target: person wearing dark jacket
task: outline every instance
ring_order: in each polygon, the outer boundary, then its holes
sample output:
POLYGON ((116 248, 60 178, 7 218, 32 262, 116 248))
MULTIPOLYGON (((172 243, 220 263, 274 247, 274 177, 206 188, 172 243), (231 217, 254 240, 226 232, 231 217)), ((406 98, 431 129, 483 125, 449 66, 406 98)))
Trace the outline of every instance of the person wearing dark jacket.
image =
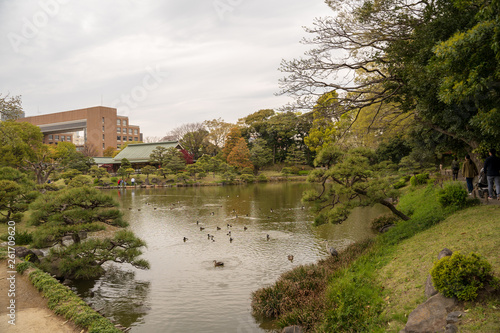
POLYGON ((470 155, 467 154, 465 157, 465 162, 463 163, 462 170, 462 174, 466 181, 469 194, 470 196, 473 190, 473 178, 479 174, 476 166, 474 162, 471 160, 470 155))
POLYGON ((500 158, 496 156, 496 150, 493 148, 489 150, 489 157, 485 159, 484 167, 484 171, 487 177, 489 195, 489 199, 496 197, 498 198, 499 193, 500 189, 500 158), (496 196, 494 194, 493 188, 493 184, 495 184, 496 196))

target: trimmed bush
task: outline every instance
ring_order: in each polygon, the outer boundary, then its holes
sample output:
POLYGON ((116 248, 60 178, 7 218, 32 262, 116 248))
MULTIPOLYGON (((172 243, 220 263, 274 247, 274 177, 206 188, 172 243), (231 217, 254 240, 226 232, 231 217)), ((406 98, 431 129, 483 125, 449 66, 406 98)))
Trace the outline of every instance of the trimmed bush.
POLYGON ((267 176, 264 174, 260 174, 259 176, 258 174, 257 180, 260 182, 267 182, 268 180, 267 176))
MULTIPOLYGON (((99 314, 91 308, 72 291, 67 287, 62 285, 54 278, 39 269, 35 268, 28 276, 31 282, 43 295, 48 301, 48 307, 56 313, 73 322, 80 327, 87 328, 88 332, 101 333, 121 333, 109 320, 99 314)), ((21 274, 29 268, 33 268, 32 264, 28 262, 22 262, 17 265, 16 269, 21 274)))
POLYGON ((485 260, 475 253, 463 255, 458 251, 449 256, 445 257, 435 263, 431 271, 432 281, 437 290, 447 297, 455 297, 460 300, 465 301, 474 300, 477 296, 477 291, 483 288, 485 284, 493 279, 491 265, 485 260))
POLYGON ((452 206, 458 208, 464 208, 467 204, 467 200, 468 194, 466 189, 459 183, 453 182, 455 183, 449 183, 445 184, 444 188, 438 191, 438 198, 439 202, 443 207, 447 207, 452 206))
POLYGON ((423 174, 418 174, 411 177, 410 180, 410 184, 413 186, 421 185, 426 184, 428 179, 429 179, 429 174, 427 173, 421 173, 423 174))

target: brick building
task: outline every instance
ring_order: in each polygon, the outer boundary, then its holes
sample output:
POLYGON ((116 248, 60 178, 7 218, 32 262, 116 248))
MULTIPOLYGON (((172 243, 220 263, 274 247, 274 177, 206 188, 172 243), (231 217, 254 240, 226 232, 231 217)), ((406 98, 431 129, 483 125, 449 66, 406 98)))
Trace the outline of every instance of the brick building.
POLYGON ((117 115, 117 109, 108 107, 99 106, 75 110, 42 115, 23 118, 16 120, 20 122, 28 122, 39 127, 44 135, 44 143, 49 144, 56 144, 63 141, 70 141, 76 144, 78 149, 83 148, 83 145, 89 145, 95 147, 98 152, 98 156, 103 156, 103 150, 109 147, 120 148, 124 142, 143 141, 143 135, 140 131, 140 127, 135 125, 130 124, 128 117, 117 115), (76 141, 76 134, 83 131, 83 140, 79 142, 76 141))

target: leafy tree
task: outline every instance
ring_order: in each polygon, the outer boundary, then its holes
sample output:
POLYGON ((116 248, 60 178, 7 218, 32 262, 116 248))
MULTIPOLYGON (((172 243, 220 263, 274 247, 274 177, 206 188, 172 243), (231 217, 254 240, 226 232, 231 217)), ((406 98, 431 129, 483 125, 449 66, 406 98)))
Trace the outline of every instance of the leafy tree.
POLYGON ((412 149, 410 143, 403 136, 399 135, 388 139, 380 143, 376 150, 376 154, 379 162, 388 160, 396 164, 400 162, 402 158, 409 155, 412 149))
POLYGON ((158 176, 162 176, 165 180, 166 178, 166 176, 172 173, 172 170, 171 170, 167 168, 159 168, 156 172, 156 173, 158 176))
POLYGON ((23 164, 21 168, 29 172, 33 172, 36 178, 37 184, 41 184, 45 183, 53 172, 62 169, 62 167, 55 154, 53 148, 47 145, 42 145, 35 148, 29 159, 25 159, 23 164))
POLYGON ((43 135, 38 127, 26 122, 2 121, 4 122, 0 122, 0 166, 6 166, 17 167, 24 164, 24 161, 35 159, 35 150, 39 149, 43 144, 43 135))
POLYGON ((3 96, 0 92, 0 116, 2 121, 19 119, 23 114, 21 95, 13 96, 9 94, 3 96))
POLYGON ((160 146, 159 146, 154 149, 150 155, 150 162, 156 164, 161 168, 162 166, 166 164, 168 159, 167 148, 160 146))
POLYGON ((260 138, 267 139, 269 126, 268 122, 272 117, 276 115, 275 111, 271 109, 262 109, 243 118, 238 121, 242 128, 242 134, 245 138, 250 139, 260 138))
POLYGON ((127 168, 121 167, 119 169, 118 167, 117 174, 123 178, 126 178, 127 174, 127 168))
POLYGON ((141 248, 145 247, 146 243, 134 235, 131 231, 125 230, 119 230, 113 238, 97 239, 91 239, 84 242, 75 243, 67 247, 52 250, 46 261, 57 263, 58 271, 65 277, 79 279, 92 279, 98 277, 104 273, 103 264, 107 262, 128 263, 139 269, 149 269, 150 265, 146 260, 137 258, 142 254, 141 248))
POLYGON ((113 154, 118 150, 114 147, 110 146, 106 148, 103 152, 103 156, 106 157, 114 157, 113 154))
POLYGON ((149 264, 144 260, 137 259, 141 254, 141 248, 146 244, 129 231, 119 231, 113 238, 95 239, 82 241, 79 234, 83 231, 95 231, 104 229, 106 224, 124 228, 127 224, 122 218, 122 214, 117 208, 118 204, 109 196, 93 188, 84 186, 76 188, 70 188, 56 192, 49 192, 39 197, 31 206, 33 211, 28 222, 37 227, 33 234, 34 246, 41 247, 60 244, 61 248, 52 251, 47 257, 44 267, 53 273, 68 278, 94 278, 103 273, 102 265, 109 260, 122 263, 130 263, 139 268, 148 268, 149 264), (66 248, 62 241, 63 236, 72 236, 74 243, 66 248))
POLYGON ((125 170, 126 176, 127 178, 131 176, 131 175, 135 173, 135 169, 131 168, 126 168, 125 170))
POLYGON ((252 162, 250 160, 250 152, 248 148, 247 144, 244 138, 240 138, 229 154, 227 158, 228 164, 234 166, 239 169, 247 167, 253 168, 252 162))
POLYGON ((186 163, 181 152, 177 149, 173 147, 167 149, 167 158, 165 166, 166 168, 171 170, 176 173, 177 172, 185 168, 186 163))
POLYGON ((62 168, 70 168, 78 170, 84 173, 88 172, 91 166, 95 164, 93 157, 86 156, 82 153, 77 151, 76 147, 73 143, 69 142, 61 142, 55 147, 54 154, 54 160, 59 163, 62 168))
POLYGON ((203 122, 204 127, 208 130, 208 134, 206 138, 213 146, 207 145, 207 153, 213 156, 217 155, 222 149, 224 147, 226 138, 229 133, 231 128, 234 126, 233 124, 224 122, 221 118, 217 118, 219 119, 207 120, 203 122))
POLYGON ((305 164, 306 160, 304 151, 303 151, 299 149, 294 145, 293 145, 289 147, 285 161, 287 163, 291 165, 297 166, 297 164, 305 164))
POLYGON ((192 154, 191 154, 185 149, 181 149, 180 151, 182 155, 183 159, 184 159, 186 164, 192 164, 194 162, 194 158, 192 154))
POLYGON ((252 143, 252 147, 250 150, 250 160, 254 166, 256 173, 263 167, 271 163, 273 158, 271 149, 268 147, 267 142, 263 139, 258 138, 252 143))
POLYGON ((331 17, 316 19, 312 27, 306 30, 314 36, 304 42, 313 46, 304 59, 283 61, 281 70, 290 74, 281 81, 282 93, 296 97, 294 108, 311 110, 315 101, 326 92, 335 90, 338 94, 337 99, 341 107, 329 112, 332 118, 349 113, 350 122, 357 121, 362 110, 372 107, 369 113, 374 120, 382 114, 389 119, 410 119, 463 145, 469 150, 476 149, 484 142, 498 141, 498 113, 497 109, 499 92, 498 79, 498 34, 495 29, 498 21, 498 1, 480 2, 439 0, 430 2, 408 2, 403 0, 349 3, 339 0, 327 2, 336 13, 331 17), (334 78, 339 75, 350 79, 342 81, 334 78))
POLYGON ((223 153, 223 157, 224 161, 228 162, 228 156, 231 152, 234 147, 242 136, 241 130, 240 128, 235 126, 236 127, 232 127, 227 136, 225 142, 225 144, 222 150, 223 153))
POLYGON ((79 175, 75 177, 68 183, 68 187, 73 188, 79 188, 84 186, 88 186, 92 185, 93 182, 90 176, 83 175, 79 175))
POLYGON ((378 203, 388 207, 392 213, 405 220, 410 219, 400 211, 387 199, 397 197, 398 193, 392 186, 393 179, 388 175, 390 169, 386 163, 377 163, 375 154, 372 150, 364 148, 356 148, 346 152, 335 146, 329 146, 320 151, 315 160, 315 166, 325 165, 327 169, 316 169, 309 175, 308 181, 321 183, 321 191, 312 190, 304 193, 303 201, 313 203, 313 209, 317 214, 315 224, 334 223, 341 223, 346 220, 353 208, 359 206, 370 206, 378 203))
POLYGON ((130 168, 132 168, 132 165, 128 159, 124 158, 121 161, 121 168, 125 169, 130 168))
POLYGON ((72 236, 75 242, 79 242, 78 232, 83 231, 94 231, 104 229, 103 225, 97 222, 120 227, 124 227, 128 225, 122 218, 122 213, 116 208, 118 205, 111 197, 101 192, 94 188, 84 186, 79 188, 69 188, 55 192, 49 192, 37 198, 30 208, 33 210, 29 220, 29 225, 40 226, 44 228, 37 228, 34 234, 34 242, 36 247, 44 247, 62 243, 62 237, 67 236, 72 236))
POLYGON ((196 174, 202 172, 203 170, 203 169, 200 165, 196 164, 191 164, 186 167, 186 169, 187 173, 193 177, 194 181, 196 181, 196 174))
POLYGON ((213 177, 215 177, 216 172, 220 171, 220 167, 222 162, 219 158, 215 157, 211 157, 207 155, 203 155, 196 163, 197 164, 206 172, 213 172, 213 177))
POLYGON ((85 143, 85 144, 82 150, 81 151, 82 154, 87 157, 93 157, 98 156, 99 152, 98 148, 93 145, 94 144, 89 143, 85 143))
POLYGON ((68 169, 59 175, 63 179, 65 179, 65 183, 68 184, 71 180, 77 176, 82 175, 82 172, 78 171, 80 170, 72 169, 68 169))
POLYGON ((106 170, 95 165, 91 167, 89 171, 90 175, 100 180, 105 177, 109 176, 109 174, 106 170))
POLYGON ((149 181, 149 175, 156 172, 157 169, 155 167, 147 165, 141 169, 141 173, 146 175, 146 176, 149 181))
POLYGON ((187 183, 189 179, 189 173, 185 172, 181 172, 176 175, 176 180, 179 182, 187 183))
POLYGON ((194 131, 187 132, 180 141, 180 143, 185 150, 191 155, 194 160, 197 160, 204 153, 209 132, 204 128, 203 129, 203 124, 200 124, 200 128, 194 131))
POLYGON ((28 205, 34 200, 35 200, 39 193, 34 190, 34 184, 26 175, 15 169, 8 167, 2 167, 0 171, 0 222, 6 222, 11 220, 15 220, 19 221, 22 217, 24 212, 28 209, 28 205))
POLYGON ((332 143, 338 138, 338 135, 335 128, 332 116, 336 113, 334 109, 338 107, 337 94, 335 91, 331 91, 322 95, 318 100, 312 111, 313 115, 313 122, 310 130, 304 140, 306 144, 311 151, 318 151, 332 143))

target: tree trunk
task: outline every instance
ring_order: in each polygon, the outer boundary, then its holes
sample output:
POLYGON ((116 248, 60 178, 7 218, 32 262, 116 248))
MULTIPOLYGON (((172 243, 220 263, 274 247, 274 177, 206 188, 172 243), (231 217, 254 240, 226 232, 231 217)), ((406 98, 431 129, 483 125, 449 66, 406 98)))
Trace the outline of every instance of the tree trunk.
POLYGON ((379 203, 389 208, 391 211, 393 213, 405 221, 410 220, 410 218, 400 211, 396 209, 396 207, 392 204, 386 200, 380 200, 379 203))

